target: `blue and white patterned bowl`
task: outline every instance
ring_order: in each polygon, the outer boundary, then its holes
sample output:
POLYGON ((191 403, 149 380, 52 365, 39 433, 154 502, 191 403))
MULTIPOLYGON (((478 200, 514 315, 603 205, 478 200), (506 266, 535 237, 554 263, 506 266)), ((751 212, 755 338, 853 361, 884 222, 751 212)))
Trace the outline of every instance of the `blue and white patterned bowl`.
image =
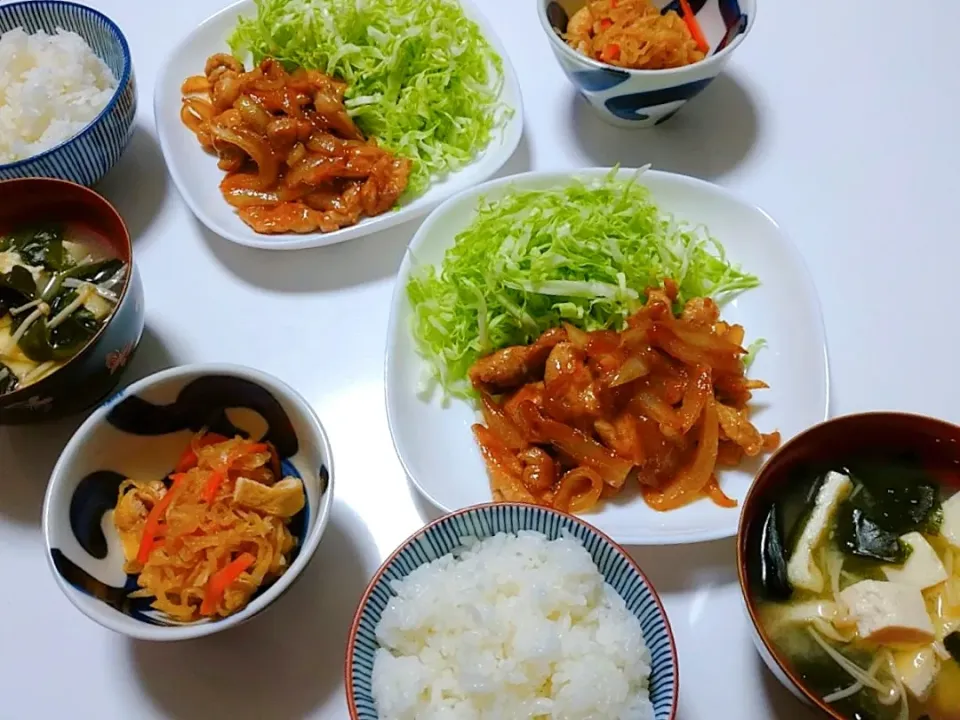
POLYGON ((567 514, 539 506, 516 503, 497 503, 473 506, 447 515, 426 526, 405 541, 381 567, 370 583, 358 607, 350 633, 345 664, 345 678, 349 711, 352 720, 377 720, 378 716, 372 693, 372 673, 375 653, 379 646, 375 634, 375 629, 393 593, 389 583, 404 578, 418 567, 460 548, 463 537, 487 538, 501 532, 538 531, 552 540, 567 532, 584 544, 605 579, 625 601, 628 610, 640 620, 643 635, 651 655, 650 700, 655 712, 655 720, 674 720, 678 706, 679 674, 675 643, 666 613, 655 591, 640 569, 624 550, 605 535, 584 521, 567 514))
POLYGON ((42 30, 52 34, 59 28, 76 33, 85 39, 92 49, 109 67, 118 81, 117 89, 108 104, 94 120, 76 135, 44 152, 16 162, 0 165, 0 180, 27 177, 47 177, 67 180, 88 186, 96 184, 115 164, 125 149, 132 134, 137 105, 137 95, 131 55, 127 41, 115 23, 103 14, 87 6, 59 0, 38 0, 0 5, 0 35, 19 26, 30 34, 42 30))
MULTIPOLYGON (((562 69, 578 91, 603 119, 616 126, 630 128, 652 127, 669 119, 689 100, 702 91, 721 71, 755 22, 756 0, 689 0, 690 7, 696 17, 710 47, 707 57, 701 61, 684 67, 660 70, 632 70, 617 67, 591 59, 574 50, 562 38, 569 17, 586 4, 586 0, 538 0, 538 13, 552 50, 562 69)), ((663 11, 674 10, 682 14, 678 0, 654 0, 663 11)))
POLYGON ((151 375, 112 396, 83 423, 66 446, 51 475, 44 502, 42 521, 49 565, 60 588, 77 608, 104 627, 138 639, 165 641, 189 639, 214 633, 250 620, 283 594, 299 576, 318 546, 328 520, 333 497, 333 468, 330 446, 321 423, 308 403, 287 385, 259 371, 232 365, 196 365, 173 368, 151 375), (119 536, 106 514, 115 506, 120 482, 129 477, 146 479, 166 477, 194 433, 203 428, 231 437, 237 434, 274 443, 286 475, 299 476, 305 485, 307 504, 291 521, 290 529, 297 541, 288 569, 273 583, 260 589, 245 608, 227 618, 180 623, 150 608, 150 599, 129 599, 129 593, 137 589, 136 576, 125 574, 119 536))

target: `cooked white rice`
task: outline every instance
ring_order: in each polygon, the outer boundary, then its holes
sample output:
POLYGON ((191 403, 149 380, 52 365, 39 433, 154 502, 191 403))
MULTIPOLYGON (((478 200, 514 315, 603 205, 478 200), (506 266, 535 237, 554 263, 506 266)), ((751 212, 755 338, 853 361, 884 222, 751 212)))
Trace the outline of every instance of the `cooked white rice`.
POLYGON ((421 567, 392 586, 396 593, 375 629, 379 643, 373 670, 373 692, 380 720, 519 720, 529 718, 551 718, 555 720, 652 720, 654 716, 648 697, 650 658, 638 620, 627 610, 622 599, 604 580, 586 549, 572 536, 551 541, 537 532, 522 532, 517 535, 499 534, 483 541, 464 540, 467 549, 458 558, 448 555, 421 567))
POLYGON ((29 35, 20 27, 0 35, 0 163, 8 163, 27 158, 51 148, 76 134, 96 118, 109 101, 117 87, 117 79, 79 34, 58 29, 53 36, 42 31, 29 35))

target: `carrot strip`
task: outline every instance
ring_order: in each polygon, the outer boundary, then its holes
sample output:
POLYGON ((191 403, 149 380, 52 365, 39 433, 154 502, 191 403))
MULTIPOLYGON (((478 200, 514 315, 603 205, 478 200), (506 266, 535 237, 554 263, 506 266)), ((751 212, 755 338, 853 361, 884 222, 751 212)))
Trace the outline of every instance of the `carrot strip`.
POLYGON ((181 473, 177 473, 170 476, 173 482, 162 498, 154 505, 147 517, 137 556, 137 562, 144 565, 149 558, 151 552, 155 549, 162 522, 167 510, 174 498, 176 492, 185 475, 181 473))
POLYGON ((212 575, 208 583, 203 601, 200 610, 201 615, 209 616, 214 614, 218 605, 229 586, 234 582, 250 567, 256 562, 256 557, 250 553, 244 552, 223 568, 212 575))
POLYGON ((208 479, 201 493, 201 498, 209 504, 213 502, 216 497, 217 492, 225 477, 226 473, 222 470, 214 470, 208 479))
POLYGON ((682 16, 699 50, 704 53, 709 52, 709 46, 697 20, 689 4, 688 0, 680 0, 680 4, 682 11, 682 16))

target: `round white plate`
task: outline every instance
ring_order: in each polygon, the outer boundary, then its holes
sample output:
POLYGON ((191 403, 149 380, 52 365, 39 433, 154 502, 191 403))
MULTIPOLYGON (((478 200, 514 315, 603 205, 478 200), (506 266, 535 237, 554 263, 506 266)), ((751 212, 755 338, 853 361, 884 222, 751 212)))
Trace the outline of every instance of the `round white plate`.
POLYGON ((514 113, 472 163, 432 184, 425 193, 394 210, 331 233, 265 235, 256 233, 241 220, 220 193, 219 185, 225 173, 217 167, 217 158, 202 149, 195 136, 180 120, 181 85, 188 76, 202 74, 207 57, 215 53, 229 51, 227 40, 240 16, 253 16, 256 12, 255 0, 243 0, 212 16, 187 35, 172 52, 159 73, 154 96, 155 117, 161 148, 169 171, 180 193, 197 218, 212 231, 238 244, 265 249, 292 250, 328 245, 363 236, 424 215, 445 199, 462 190, 484 181, 498 171, 514 152, 522 135, 523 115, 520 87, 506 50, 489 23, 469 0, 460 0, 465 14, 476 22, 491 46, 502 59, 504 78, 499 100, 514 113))
MULTIPOLYGON (((730 260, 760 278, 762 285, 739 296, 722 306, 722 319, 745 326, 748 342, 763 337, 769 345, 759 353, 749 375, 767 381, 772 389, 755 392, 753 420, 763 433, 779 429, 784 441, 827 417, 829 388, 825 336, 818 298, 800 253, 769 215, 715 185, 681 175, 650 171, 640 177, 661 209, 691 223, 703 223, 726 248, 730 260)), ((395 448, 408 476, 425 497, 446 512, 492 500, 488 477, 470 427, 480 416, 469 402, 453 399, 445 407, 439 392, 428 401, 418 395, 424 366, 410 331, 411 309, 405 289, 415 262, 439 265, 454 236, 473 220, 479 196, 495 200, 510 184, 526 189, 544 189, 568 184, 572 178, 600 178, 610 169, 592 169, 569 172, 533 172, 493 181, 450 198, 428 217, 412 240, 399 272, 392 305, 386 352, 386 400, 389 424, 395 448)), ((704 541, 735 535, 740 510, 720 508, 707 499, 668 513, 653 512, 638 495, 629 502, 604 503, 599 510, 583 517, 622 544, 672 544, 704 541)), ((759 465, 757 461, 740 469, 721 472, 720 481, 725 493, 742 500, 759 465)), ((620 177, 628 177, 637 171, 623 169, 620 177)))

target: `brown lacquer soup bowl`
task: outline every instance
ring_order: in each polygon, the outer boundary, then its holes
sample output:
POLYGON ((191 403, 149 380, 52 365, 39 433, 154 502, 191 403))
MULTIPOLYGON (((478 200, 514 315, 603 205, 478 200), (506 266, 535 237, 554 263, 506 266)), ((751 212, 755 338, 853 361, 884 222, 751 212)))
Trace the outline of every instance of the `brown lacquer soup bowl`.
POLYGON ((51 421, 89 409, 111 394, 138 346, 144 326, 143 285, 133 261, 131 238, 123 220, 110 202, 88 188, 64 180, 31 178, 0 181, 0 426, 51 421))

